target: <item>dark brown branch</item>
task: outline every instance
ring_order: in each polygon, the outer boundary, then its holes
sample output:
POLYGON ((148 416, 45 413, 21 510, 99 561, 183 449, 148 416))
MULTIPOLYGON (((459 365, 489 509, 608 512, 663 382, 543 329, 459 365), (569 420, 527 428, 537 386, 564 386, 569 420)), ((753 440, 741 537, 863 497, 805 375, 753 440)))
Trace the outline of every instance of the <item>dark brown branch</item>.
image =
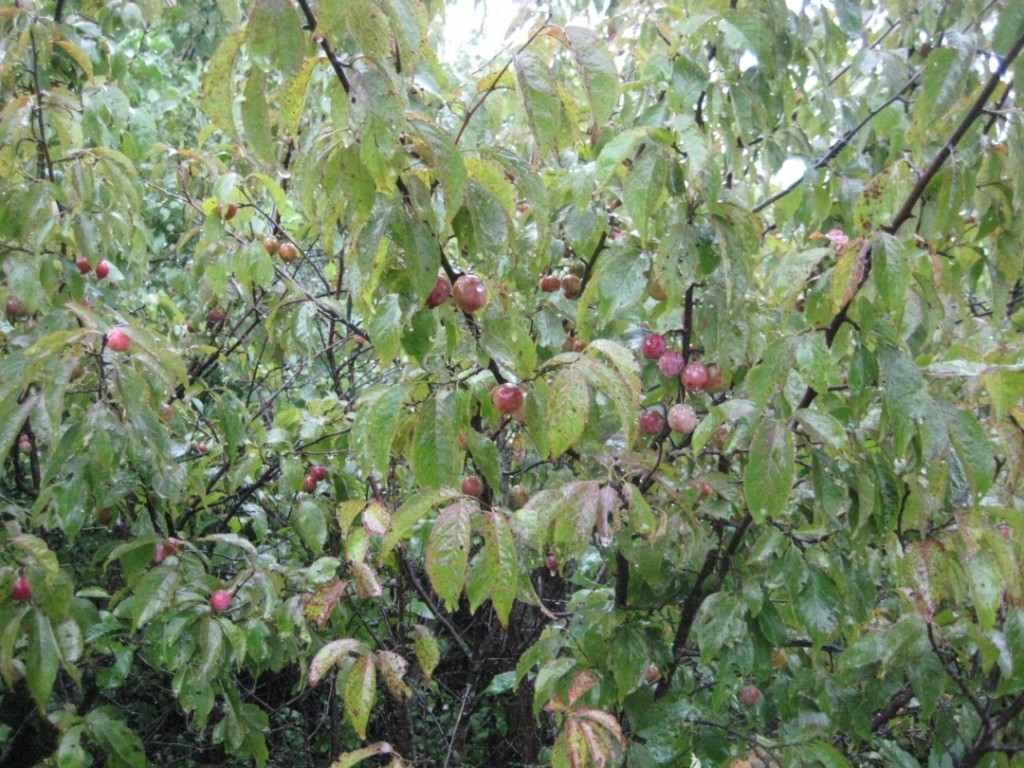
POLYGON ((45 173, 51 183, 55 181, 52 161, 46 139, 46 132, 43 114, 43 98, 39 75, 39 66, 38 51, 34 31, 30 35, 33 61, 32 68, 34 95, 34 101, 33 112, 38 124, 39 135, 37 145, 39 161, 37 174, 41 179, 45 173))
POLYGON ((447 632, 470 663, 474 663, 474 658, 471 650, 456 628, 443 612, 441 607, 437 605, 429 593, 420 582, 416 576, 411 565, 403 552, 398 549, 399 562, 407 580, 426 605, 429 606, 436 619, 447 632))
POLYGON ((489 86, 469 109, 466 114, 454 139, 453 144, 458 144, 470 121, 486 100, 496 89, 501 79, 511 66, 515 59, 515 55, 523 51, 541 34, 547 30, 547 23, 541 25, 505 64, 497 75, 493 77, 489 86))
POLYGON ((1003 58, 995 72, 991 76, 971 108, 961 121, 949 139, 938 152, 927 169, 920 176, 917 183, 890 225, 884 228, 887 233, 894 234, 911 216, 914 208, 928 185, 951 154, 953 150, 975 122, 983 115, 986 104, 1014 60, 1024 48, 1024 35, 1021 35, 1003 58))
POLYGON ((884 708, 876 712, 872 720, 872 731, 877 731, 899 714, 900 710, 906 706, 914 696, 912 688, 908 685, 899 691, 884 708))
POLYGON ((306 19, 309 30, 313 32, 317 36, 319 44, 327 57, 334 71, 346 94, 351 93, 351 86, 349 81, 343 70, 342 64, 332 49, 324 34, 316 32, 317 26, 317 20, 307 0, 298 0, 299 5, 306 19))
MULTIPOLYGON (((916 72, 896 93, 872 111, 855 126, 834 142, 823 156, 811 166, 811 170, 818 170, 826 166, 831 160, 835 158, 870 121, 896 101, 901 98, 904 93, 914 85, 921 74, 916 72)), ((752 212, 757 213, 790 194, 803 183, 806 178, 806 171, 801 177, 782 190, 767 198, 753 207, 752 212)))
POLYGON ((1000 746, 992 744, 994 737, 1005 728, 1024 711, 1024 694, 1021 694, 1001 713, 994 723, 986 719, 982 720, 982 729, 971 748, 958 762, 958 768, 975 768, 986 754, 992 751, 1003 751, 1000 746))
POLYGON ((585 266, 584 273, 581 279, 580 294, 584 292, 589 282, 593 275, 594 266, 600 254, 606 247, 607 235, 607 231, 601 233, 601 235, 593 253, 590 259, 586 261, 585 266))
MULTIPOLYGON (((912 215, 912 211, 919 201, 928 185, 944 163, 951 155, 953 149, 966 134, 970 128, 984 113, 985 105, 1012 62, 1024 48, 1024 34, 1017 40, 990 78, 966 115, 920 177, 891 223, 883 228, 886 233, 895 234, 912 215)), ((849 308, 870 275, 872 264, 872 247, 868 245, 867 250, 862 256, 865 263, 859 281, 835 316, 826 332, 826 343, 830 348, 839 329, 846 320, 849 308)), ((819 394, 812 387, 808 387, 796 410, 808 407, 819 394)))

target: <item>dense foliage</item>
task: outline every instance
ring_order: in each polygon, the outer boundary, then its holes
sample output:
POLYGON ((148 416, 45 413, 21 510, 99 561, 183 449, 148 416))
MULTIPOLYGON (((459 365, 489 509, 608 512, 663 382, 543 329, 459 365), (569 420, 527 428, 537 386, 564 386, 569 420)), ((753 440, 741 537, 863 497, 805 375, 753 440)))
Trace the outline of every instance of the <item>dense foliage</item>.
POLYGON ((523 12, 507 46, 479 69, 437 54, 446 16, 442 0, 20 0, 0 6, 0 510, 0 765, 48 765, 527 766, 1024 766, 1024 750, 1024 335, 1024 129, 1014 77, 1023 75, 1024 1, 960 0, 834 2, 566 0, 523 12))

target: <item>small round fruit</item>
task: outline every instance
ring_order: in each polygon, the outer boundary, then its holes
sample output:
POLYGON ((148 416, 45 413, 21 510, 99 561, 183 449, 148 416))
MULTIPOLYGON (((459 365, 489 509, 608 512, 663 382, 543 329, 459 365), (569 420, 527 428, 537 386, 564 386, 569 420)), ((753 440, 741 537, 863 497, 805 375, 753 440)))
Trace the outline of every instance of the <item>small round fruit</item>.
POLYGON ((546 275, 539 280, 538 287, 540 291, 547 293, 553 293, 560 290, 562 282, 557 276, 551 275, 546 275))
POLYGON ((459 277, 455 282, 452 290, 455 303, 459 310, 468 313, 472 313, 478 311, 486 306, 488 299, 487 289, 482 279, 474 275, 465 274, 459 277))
POLYGON ((237 207, 235 203, 230 202, 225 205, 218 205, 216 210, 218 216, 223 220, 231 220, 237 214, 237 207))
POLYGON ((229 609, 232 601, 232 593, 227 590, 221 589, 215 591, 212 595, 209 602, 212 610, 217 613, 223 613, 229 609))
POLYGON ((528 488, 522 484, 518 484, 509 489, 509 499, 510 507, 516 510, 521 508, 529 501, 530 495, 528 488))
POLYGON ((206 318, 206 322, 207 328, 212 329, 217 328, 223 325, 226 316, 223 310, 215 308, 209 311, 206 318))
POLYGON ((296 259, 298 255, 298 250, 296 246, 289 242, 282 242, 277 248, 277 254, 285 263, 290 263, 296 259))
POLYGON ((92 267, 88 259, 84 257, 80 257, 80 258, 76 260, 76 265, 82 275, 87 274, 92 271, 92 267))
POLYGON ((32 590, 28 580, 22 576, 17 578, 12 589, 11 598, 16 602, 22 602, 28 600, 32 595, 32 590))
POLYGON ((650 684, 658 682, 662 676, 656 664, 650 663, 647 668, 645 675, 646 681, 650 684))
POLYGON ((109 275, 111 267, 109 262, 105 260, 101 260, 96 267, 96 274, 98 278, 103 279, 109 275))
POLYGON ((557 572, 558 568, 558 561, 556 557, 552 554, 547 556, 546 561, 546 565, 548 570, 552 573, 557 572))
POLYGON ((166 423, 170 422, 174 416, 174 410, 170 405, 165 403, 160 406, 159 411, 159 418, 166 423))
POLYGON ((687 365, 681 375, 681 380, 683 384, 688 390, 695 391, 702 391, 707 387, 710 378, 708 370, 706 366, 703 362, 697 361, 687 365))
POLYGON ((429 309, 433 309, 441 305, 447 301, 451 294, 451 284, 446 276, 442 275, 438 277, 434 287, 428 297, 426 305, 429 309))
POLYGON ((33 448, 31 440, 28 435, 23 433, 19 438, 18 443, 18 449, 21 453, 30 454, 33 448))
POLYGON ((181 539, 171 536, 173 537, 167 537, 162 544, 166 555, 169 556, 176 554, 180 549, 183 543, 181 539))
POLYGON ((586 264, 581 261, 577 261, 569 266, 568 270, 571 275, 582 278, 586 272, 586 264))
POLYGON ((680 375, 684 370, 686 366, 683 356, 678 350, 668 350, 658 358, 658 365, 659 369, 664 376, 672 378, 680 375))
POLYGON ((666 301, 667 295, 663 287, 659 281, 653 277, 649 277, 647 286, 648 294, 656 301, 666 301))
POLYGON ((566 298, 571 300, 579 297, 582 290, 582 283, 581 278, 573 274, 570 274, 561 279, 561 285, 563 292, 566 298))
POLYGON ((208 445, 204 442, 199 442, 197 446, 197 451, 201 454, 206 454, 208 451, 208 445))
POLYGON ((128 350, 131 344, 130 338, 122 331, 118 329, 112 329, 106 333, 106 344, 109 349, 116 352, 124 352, 128 350))
POLYGON ((660 334, 650 334, 643 339, 641 349, 643 357, 650 360, 657 360, 667 351, 667 342, 664 336, 660 334))
POLYGON ((761 691, 754 685, 746 685, 741 690, 739 694, 740 702, 747 707, 752 707, 757 705, 761 697, 761 691))
POLYGON ((670 409, 667 420, 670 428, 672 431, 683 434, 690 434, 695 430, 699 422, 697 415, 692 406, 684 403, 675 405, 670 409))
POLYGON ((153 562, 159 565, 163 563, 167 556, 167 552, 164 543, 157 543, 154 553, 153 562))
POLYGON ((327 471, 325 467, 321 465, 313 465, 310 469, 309 475, 318 482, 324 480, 327 475, 327 471))
POLYGON ((665 418, 659 411, 654 410, 650 410, 640 414, 638 426, 641 433, 649 435, 659 435, 664 431, 666 423, 665 418))
POLYGON ((306 493, 311 494, 315 492, 318 482, 315 478, 308 474, 303 480, 303 489, 306 493))
POLYGON ((707 365, 708 378, 708 382, 705 387, 705 391, 711 394, 717 394, 723 391, 725 387, 722 371, 717 365, 707 365))
POLYGON ((495 387, 491 394, 492 403, 502 414, 511 414, 517 411, 524 405, 525 399, 523 391, 516 385, 508 383, 504 383, 495 387))
POLYGON ((771 658, 770 664, 773 669, 779 669, 787 664, 788 658, 786 651, 782 648, 778 648, 774 652, 771 658))
POLYGON ((478 498, 482 495, 484 486, 480 477, 475 475, 471 475, 464 478, 462 482, 462 493, 467 496, 478 498))
POLYGON ((279 243, 273 236, 268 236, 262 239, 263 246, 268 255, 272 256, 279 253, 279 243))
POLYGON ((24 306, 21 300, 16 297, 11 297, 7 300, 5 309, 8 316, 12 318, 22 316, 25 312, 24 306))

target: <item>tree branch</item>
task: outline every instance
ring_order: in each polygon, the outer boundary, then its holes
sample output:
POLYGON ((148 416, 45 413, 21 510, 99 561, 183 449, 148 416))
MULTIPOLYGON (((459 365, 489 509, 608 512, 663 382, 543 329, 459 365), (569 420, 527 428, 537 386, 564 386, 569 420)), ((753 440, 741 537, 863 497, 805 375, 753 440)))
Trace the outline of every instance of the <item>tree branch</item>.
MULTIPOLYGON (((904 93, 914 85, 920 76, 920 72, 913 75, 896 93, 872 111, 859 123, 834 142, 823 156, 811 166, 811 170, 818 170, 826 166, 842 149, 846 147, 859 132, 875 117, 896 101, 901 98, 904 93)), ((787 187, 762 201, 752 208, 752 212, 757 213, 788 195, 804 183, 807 176, 806 170, 801 176, 787 187)))
POLYGON ((912 211, 929 183, 973 124, 983 115, 985 106, 1013 61, 1024 48, 1024 35, 1021 35, 1003 58, 996 70, 991 76, 971 108, 954 131, 950 138, 937 153, 932 162, 921 176, 902 207, 889 226, 883 229, 893 235, 911 216, 912 211))
POLYGON ((317 25, 317 20, 307 0, 297 0, 307 21, 308 29, 317 36, 317 40, 328 59, 334 71, 346 94, 350 93, 351 89, 350 82, 345 74, 341 63, 327 41, 326 36, 321 33, 316 33, 317 25))
MULTIPOLYGON (((888 234, 895 234, 905 222, 911 218, 912 212, 932 179, 970 128, 984 113, 985 106, 1014 59, 1024 50, 1024 34, 1017 40, 991 76, 968 112, 922 174, 890 224, 881 229, 888 234)), ((826 330, 826 344, 830 348, 839 329, 846 320, 849 308, 870 275, 872 264, 872 248, 869 244, 863 256, 865 262, 863 272, 858 282, 826 330)), ((808 407, 819 394, 812 387, 808 387, 796 410, 808 407)))

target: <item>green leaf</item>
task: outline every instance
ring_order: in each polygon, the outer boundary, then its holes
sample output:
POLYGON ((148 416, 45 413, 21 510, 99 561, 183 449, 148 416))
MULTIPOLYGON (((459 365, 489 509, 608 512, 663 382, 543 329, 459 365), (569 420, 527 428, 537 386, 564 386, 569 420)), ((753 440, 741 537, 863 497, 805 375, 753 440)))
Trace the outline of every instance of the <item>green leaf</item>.
POLYGON ((619 89, 618 76, 614 61, 603 43, 592 30, 584 27, 568 26, 563 30, 581 74, 591 112, 591 125, 600 125, 610 118, 617 106, 619 89))
POLYGON ((711 659, 721 656, 725 651, 748 636, 748 630, 745 618, 748 612, 746 604, 736 595, 721 592, 709 596, 700 607, 696 625, 696 637, 703 659, 711 659))
POLYGON ((233 114, 235 80, 233 73, 235 62, 244 39, 244 33, 235 33, 224 38, 210 60, 203 81, 203 88, 201 96, 201 105, 213 124, 231 136, 235 136, 236 131, 233 114))
POLYGON ((831 578, 817 569, 811 569, 809 576, 802 589, 793 601, 793 609, 798 619, 808 632, 815 646, 819 646, 831 638, 838 628, 837 608, 843 604, 831 578))
POLYGON ((626 209, 640 235, 641 242, 646 245, 648 241, 648 232, 652 223, 651 218, 659 206, 665 194, 665 185, 668 175, 668 166, 664 151, 659 147, 649 145, 635 162, 626 180, 623 198, 626 209))
POLYGON ((975 39, 971 36, 951 32, 943 38, 944 45, 932 50, 925 63, 921 83, 921 94, 915 104, 915 124, 922 133, 931 125, 943 118, 953 105, 963 94, 972 63, 975 57, 976 45, 975 39))
POLYGON ((304 47, 303 33, 297 9, 289 0, 253 0, 251 5, 245 40, 250 54, 271 64, 267 71, 279 70, 288 77, 298 70, 302 62, 304 47))
POLYGON ((305 546, 318 558, 321 554, 328 537, 327 523, 325 511, 317 502, 309 499, 303 499, 292 514, 291 523, 305 546))
POLYGON ((344 693, 345 711, 356 733, 360 739, 366 739, 366 730, 369 719, 376 697, 376 667, 374 658, 370 655, 359 656, 352 666, 345 681, 344 693))
POLYGON ((1024 0, 1007 0, 1002 6, 999 18, 995 24, 992 46, 993 52, 1000 56, 1005 56, 1012 46, 1024 31, 1024 0))
POLYGON ((551 517, 553 525, 552 532, 552 543, 556 551, 566 557, 580 558, 588 546, 593 532, 599 508, 600 484, 596 482, 581 482, 572 484, 569 489, 569 494, 551 517))
POLYGON ((224 658, 224 632, 219 620, 207 615, 200 623, 198 660, 201 664, 199 671, 199 677, 205 679, 219 672, 224 658))
POLYGON ((381 556, 382 558, 392 551, 396 544, 409 535, 419 522, 428 518, 437 507, 460 496, 459 492, 449 488, 425 491, 408 498, 402 505, 391 517, 390 526, 383 542, 381 556))
POLYGON ((403 324, 403 317, 399 297, 394 294, 389 294, 374 304, 374 313, 368 320, 367 327, 373 340, 375 348, 384 366, 389 365, 395 358, 399 350, 403 324))
POLYGON ((525 109, 526 117, 540 153, 545 156, 555 155, 560 147, 560 136, 562 129, 564 108, 556 86, 545 63, 539 54, 527 49, 515 54, 513 58, 515 70, 517 87, 525 109))
POLYGON ((143 743, 124 721, 123 715, 113 707, 101 706, 91 710, 85 715, 84 722, 90 738, 110 755, 108 765, 129 766, 133 768, 144 768, 147 764, 143 743))
MULTIPOLYGON (((407 215, 394 218, 394 237, 404 250, 406 273, 413 288, 415 295, 421 304, 425 304, 437 281, 440 264, 438 240, 436 236, 425 223, 407 215)), ((346 183, 346 190, 351 186, 346 183)))
POLYGON ((814 439, 821 440, 835 450, 841 450, 847 447, 848 441, 847 433, 840 422, 828 413, 803 408, 797 415, 797 419, 802 428, 806 429, 814 439))
POLYGON ((573 365, 559 371, 552 384, 548 400, 548 437, 551 457, 559 457, 580 439, 585 429, 590 405, 590 395, 585 376, 573 365))
POLYGON ((286 82, 282 86, 278 93, 280 133, 286 136, 293 136, 298 132, 310 80, 314 70, 320 65, 320 59, 312 58, 304 61, 299 72, 286 82))
POLYGON ((761 523, 767 518, 780 516, 785 509, 793 483, 795 454, 793 437, 785 421, 767 418, 758 424, 751 439, 750 458, 744 478, 744 492, 749 510, 755 521, 761 523))
MULTIPOLYGON (((411 465, 418 481, 423 487, 452 487, 457 485, 461 468, 460 458, 457 450, 458 410, 458 398, 449 391, 440 390, 423 405, 417 419, 411 457, 411 465)), ((498 485, 493 487, 500 487, 500 476, 498 485)), ((488 481, 494 483, 489 476, 488 481)), ((479 433, 469 431, 474 435, 479 433)))
POLYGON ((995 625, 998 611, 1002 603, 1006 587, 1006 578, 991 555, 983 551, 976 553, 967 560, 965 568, 969 580, 971 596, 981 629, 986 632, 992 630, 995 625))
POLYGON ((624 161, 633 155, 637 147, 649 137, 649 131, 645 128, 628 128, 614 136, 602 149, 597 159, 596 166, 596 180, 599 187, 604 186, 624 161))
POLYGON ((502 489, 502 482, 501 458, 497 446, 494 441, 487 436, 473 429, 469 429, 465 432, 468 438, 470 451, 474 463, 492 489, 502 489))
POLYGON ((972 414, 960 409, 954 409, 948 422, 950 441, 959 458, 965 472, 973 494, 977 497, 983 496, 991 487, 995 479, 996 471, 996 462, 991 441, 982 426, 972 414))
POLYGON ((428 628, 417 623, 414 627, 415 636, 414 649, 422 671, 427 682, 432 679, 432 673, 440 661, 440 648, 436 638, 428 628))
POLYGON ((329 642, 317 651, 310 663, 310 667, 307 680, 310 686, 315 686, 330 669, 341 664, 349 656, 355 654, 364 654, 369 651, 364 644, 358 640, 349 638, 329 642))
POLYGON ((464 584, 470 544, 470 525, 475 506, 465 502, 458 502, 448 506, 441 511, 436 520, 429 539, 426 555, 426 570, 435 591, 444 602, 448 610, 453 610, 457 604, 464 584))
POLYGON ((927 390, 925 382, 917 366, 895 347, 884 345, 879 348, 879 358, 885 381, 884 401, 893 433, 895 451, 898 455, 903 454, 915 430, 915 424, 919 420, 936 413, 937 409, 927 390))
POLYGON ((445 224, 449 225, 463 204, 469 179, 467 170, 461 154, 447 133, 438 126, 424 120, 410 120, 409 127, 415 131, 421 141, 424 159, 432 167, 435 178, 439 181, 444 192, 445 224))
POLYGON ((415 72, 426 42, 428 22, 428 14, 426 5, 416 0, 383 0, 383 7, 388 16, 400 56, 402 70, 406 72, 415 72))
POLYGON ((484 520, 484 549, 490 586, 490 596, 497 616, 502 626, 507 627, 509 618, 518 590, 519 566, 514 541, 507 521, 503 514, 492 510, 485 513, 484 520))
POLYGON ((353 433, 361 462, 367 471, 386 475, 389 462, 391 444, 397 431, 399 419, 404 411, 404 404, 410 391, 408 385, 401 385, 370 391, 361 398, 353 433))
POLYGON ((350 768, 371 757, 382 755, 392 754, 393 750, 392 746, 386 742, 378 742, 374 744, 360 749, 341 754, 336 760, 332 762, 329 768, 350 768))
POLYGON ((163 567, 156 567, 143 578, 135 589, 132 606, 132 627, 134 632, 143 626, 152 618, 169 607, 173 602, 180 579, 180 572, 177 568, 163 567))
POLYGON ((258 158, 267 163, 274 162, 275 155, 266 92, 265 74, 257 69, 252 71, 246 83, 241 110, 242 128, 248 143, 258 158))
POLYGON ((641 634, 637 629, 629 626, 619 626, 610 639, 608 662, 614 673, 619 702, 625 701, 626 697, 644 682, 650 654, 641 634))
POLYGON ((31 632, 28 639, 28 647, 25 662, 25 672, 29 689, 41 713, 45 712, 60 664, 60 656, 56 640, 49 617, 41 610, 36 609, 31 612, 31 632))

